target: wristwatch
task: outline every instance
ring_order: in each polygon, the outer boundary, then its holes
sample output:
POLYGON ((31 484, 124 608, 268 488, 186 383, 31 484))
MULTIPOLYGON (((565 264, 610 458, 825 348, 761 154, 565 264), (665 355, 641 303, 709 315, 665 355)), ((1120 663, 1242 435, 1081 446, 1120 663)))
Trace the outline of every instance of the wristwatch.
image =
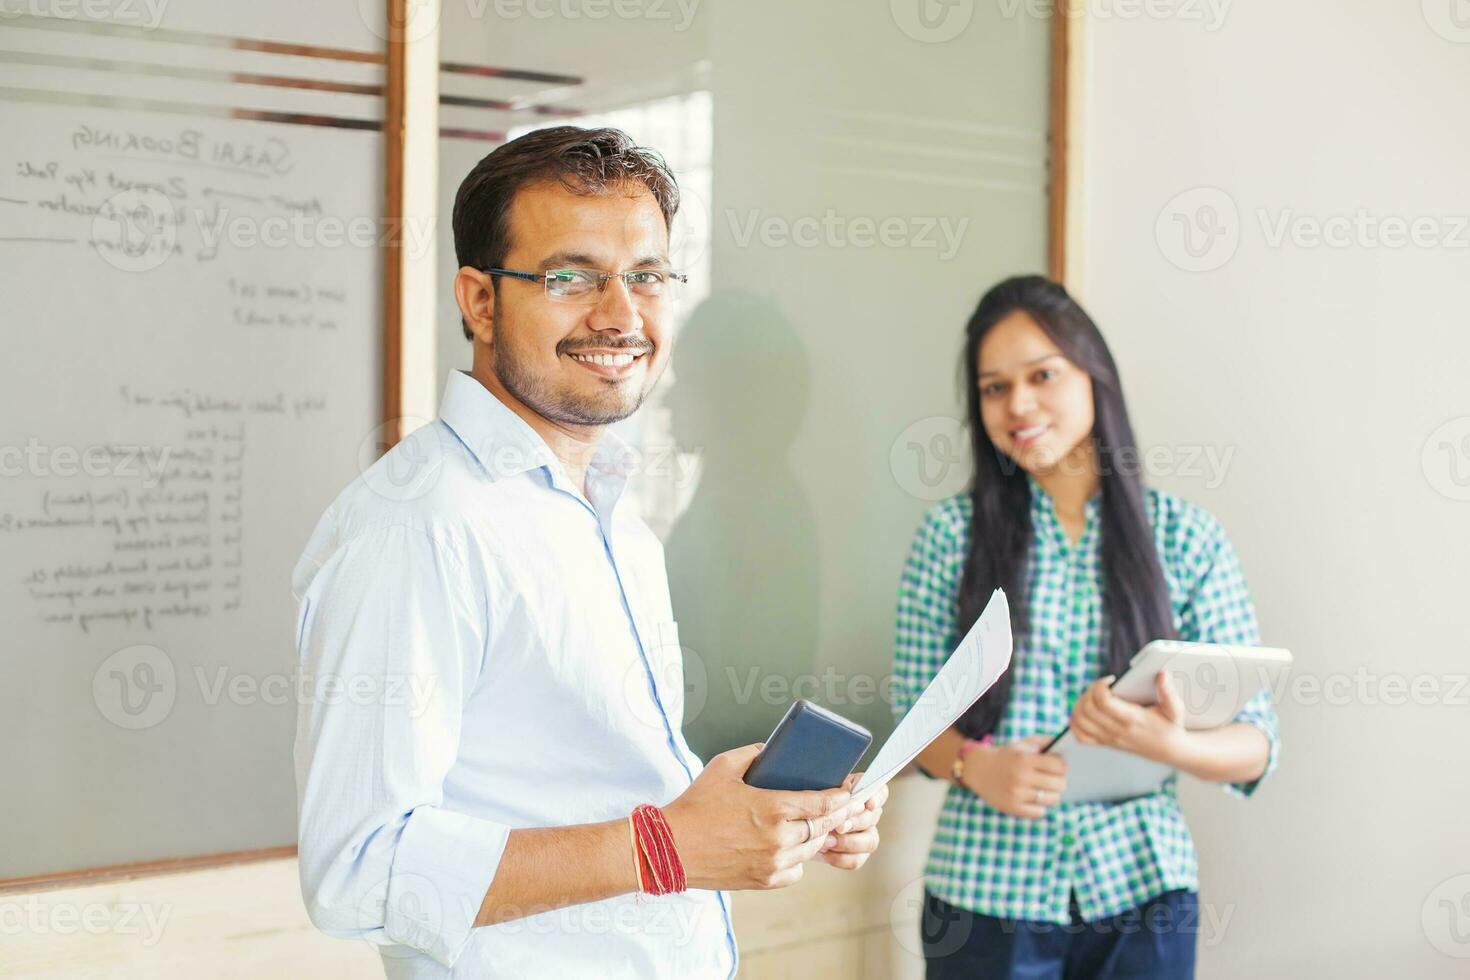
POLYGON ((966 739, 960 748, 955 759, 952 764, 950 774, 952 781, 958 785, 963 785, 963 776, 966 758, 970 751, 976 747, 984 745, 988 746, 993 743, 993 737, 988 734, 982 740, 966 739))

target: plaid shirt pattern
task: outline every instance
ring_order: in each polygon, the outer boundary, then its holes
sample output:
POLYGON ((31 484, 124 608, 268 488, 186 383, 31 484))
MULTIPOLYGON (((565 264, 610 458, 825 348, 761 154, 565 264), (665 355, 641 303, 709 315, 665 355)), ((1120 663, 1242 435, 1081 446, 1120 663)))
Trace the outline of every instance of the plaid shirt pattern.
MULTIPOLYGON (((1115 804, 1088 803, 1060 804, 1036 821, 1004 815, 966 788, 951 786, 941 812, 925 869, 927 890, 952 905, 997 918, 1069 923, 1069 897, 1074 890, 1083 920, 1091 921, 1124 912, 1169 889, 1198 889, 1196 852, 1171 777, 1161 792, 1115 804)), ((1049 496, 1032 480, 1030 509, 1033 529, 1028 576, 1028 633, 1016 643, 1010 699, 994 737, 1001 744, 1039 733, 1054 734, 1067 725, 1073 705, 1091 682, 1103 674, 1105 643, 1101 589, 1099 500, 1088 501, 1084 531, 1075 546, 1065 535, 1049 496)), ((1254 610, 1236 555, 1219 523, 1206 511, 1166 492, 1147 490, 1146 508, 1168 585, 1175 626, 1182 640, 1243 645, 1259 644, 1254 610)), ((955 609, 969 531, 971 500, 961 494, 931 508, 915 537, 900 583, 893 689, 895 717, 901 718, 959 643, 955 609)), ((1227 792, 1248 797, 1278 762, 1277 718, 1267 690, 1248 701, 1236 719, 1257 726, 1270 741, 1266 772, 1251 784, 1226 784, 1227 792)))

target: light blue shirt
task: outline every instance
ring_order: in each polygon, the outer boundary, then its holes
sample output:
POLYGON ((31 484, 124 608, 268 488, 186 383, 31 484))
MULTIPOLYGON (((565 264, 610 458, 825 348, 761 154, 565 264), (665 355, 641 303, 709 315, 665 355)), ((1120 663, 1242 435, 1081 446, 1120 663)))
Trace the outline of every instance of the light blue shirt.
POLYGON ((510 829, 563 826, 623 818, 639 803, 667 804, 686 789, 703 766, 682 737, 682 661, 660 542, 629 506, 616 507, 635 461, 628 447, 607 433, 589 469, 584 497, 536 432, 468 374, 453 371, 447 382, 439 420, 414 432, 348 486, 320 520, 294 573, 300 670, 314 693, 301 707, 295 743, 301 883, 312 922, 330 935, 375 943, 389 978, 728 977, 735 973, 737 956, 726 893, 700 890, 660 897, 630 895, 548 911, 477 929, 472 924, 498 867, 510 829))

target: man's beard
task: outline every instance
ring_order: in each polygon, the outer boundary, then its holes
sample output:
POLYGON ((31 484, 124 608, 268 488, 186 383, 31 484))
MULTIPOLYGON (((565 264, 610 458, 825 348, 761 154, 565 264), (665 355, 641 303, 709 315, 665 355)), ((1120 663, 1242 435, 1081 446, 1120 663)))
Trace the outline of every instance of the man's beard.
MULTIPOLYGON (((506 389, 521 402, 546 419, 562 424, 581 426, 602 426, 621 421, 634 413, 641 405, 652 386, 651 381, 640 390, 633 393, 627 380, 618 386, 605 386, 604 397, 586 397, 573 392, 559 391, 545 379, 528 370, 525 363, 503 345, 494 344, 491 350, 493 370, 506 389)), ((652 358, 651 349, 645 356, 652 358)))

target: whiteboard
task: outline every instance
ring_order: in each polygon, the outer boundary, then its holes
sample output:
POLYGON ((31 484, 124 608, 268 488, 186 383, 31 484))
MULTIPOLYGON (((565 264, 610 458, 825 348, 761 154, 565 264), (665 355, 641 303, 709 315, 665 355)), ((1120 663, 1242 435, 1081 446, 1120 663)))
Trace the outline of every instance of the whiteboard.
MULTIPOLYGON (((246 86, 68 71, 64 63, 0 66, 0 301, 5 349, 0 361, 0 696, 0 878, 290 844, 296 839, 291 741, 297 700, 290 573, 316 520, 340 489, 377 455, 381 402, 381 134, 370 130, 263 122, 156 107, 163 100, 224 106, 253 104, 246 86), (93 104, 37 102, 36 92, 93 92, 93 104), (120 107, 118 92, 150 100, 144 109, 120 107)), ((381 114, 376 99, 296 93, 297 107, 359 119, 381 114)), ((157 43, 147 56, 219 64, 227 55, 157 43)), ((286 109, 293 95, 272 90, 255 103, 286 109)), ((10 48, 27 32, 7 31, 10 48)))

